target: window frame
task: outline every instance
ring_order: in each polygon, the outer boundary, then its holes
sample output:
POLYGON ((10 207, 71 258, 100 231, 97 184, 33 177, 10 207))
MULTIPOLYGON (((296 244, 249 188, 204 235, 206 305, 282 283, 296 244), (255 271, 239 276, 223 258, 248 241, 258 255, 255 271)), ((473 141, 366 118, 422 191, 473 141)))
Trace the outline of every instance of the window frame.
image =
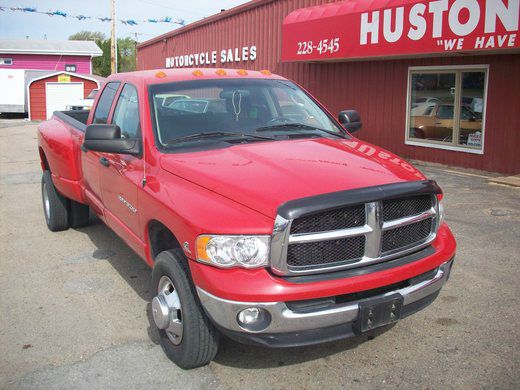
POLYGON ((0 63, 0 65, 5 66, 12 66, 13 64, 13 59, 10 57, 1 57, 2 63, 0 63), (9 63, 5 63, 6 60, 8 60, 11 62, 9 63))
POLYGON ((75 64, 66 64, 65 66, 65 70, 66 72, 77 73, 77 65, 75 64), (74 70, 67 69, 70 67, 74 67, 74 70))
POLYGON ((95 123, 96 114, 99 107, 100 100, 101 100, 106 89, 111 83, 118 84, 118 86, 109 107, 107 114, 106 122, 101 124, 107 124, 112 121, 111 120, 112 115, 115 108, 115 103, 119 99, 119 95, 123 84, 120 80, 113 80, 115 81, 110 81, 105 84, 102 89, 98 93, 100 97, 96 96, 96 101, 94 110, 92 110, 92 117, 91 124, 99 124, 101 123, 95 123))
POLYGON ((414 66, 408 67, 407 82, 406 107, 405 136, 405 144, 407 145, 454 151, 463 152, 474 154, 484 154, 486 127, 487 105, 487 97, 489 81, 489 64, 481 64, 479 65, 458 65, 436 66, 414 66), (454 119, 453 135, 451 144, 446 142, 431 140, 422 140, 410 137, 410 133, 409 129, 410 123, 412 75, 415 73, 430 73, 434 74, 443 73, 455 73, 454 119), (461 96, 463 88, 462 81, 462 73, 471 72, 485 72, 484 83, 482 124, 482 144, 480 148, 458 145, 459 134, 460 130, 460 118, 461 96))
POLYGON ((141 115, 139 101, 139 92, 137 86, 132 83, 126 82, 122 82, 115 97, 109 120, 107 123, 114 124, 114 116, 125 86, 128 85, 134 88, 136 92, 137 98, 138 121, 138 126, 136 130, 135 138, 132 139, 137 139, 142 140, 141 132, 142 133, 141 115))

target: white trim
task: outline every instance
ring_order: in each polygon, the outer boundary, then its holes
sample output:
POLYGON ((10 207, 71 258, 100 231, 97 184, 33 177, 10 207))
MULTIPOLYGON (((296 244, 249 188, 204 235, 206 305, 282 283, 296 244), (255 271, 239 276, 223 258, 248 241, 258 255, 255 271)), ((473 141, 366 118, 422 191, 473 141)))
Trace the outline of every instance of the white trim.
MULTIPOLYGON (((487 97, 489 78, 489 64, 478 64, 474 65, 456 65, 434 66, 412 66, 408 67, 407 81, 406 100, 405 140, 405 145, 417 146, 454 151, 483 155, 484 154, 486 127, 487 105, 487 97), (430 73, 448 71, 469 71, 467 70, 485 71, 485 80, 483 98, 484 102, 483 106, 482 121, 482 144, 480 149, 454 145, 456 144, 448 144, 433 142, 427 140, 421 141, 409 138, 410 114, 411 84, 412 72, 422 71, 426 73, 430 73)), ((459 79, 457 87, 461 87, 461 82, 459 79)))
POLYGON ((51 81, 53 82, 46 82, 45 85, 45 116, 46 116, 45 120, 47 120, 51 118, 47 118, 47 96, 48 98, 47 90, 49 85, 55 85, 64 84, 69 85, 73 84, 77 85, 81 84, 83 89, 83 99, 85 96, 85 86, 84 82, 77 82, 63 83, 57 82, 51 81))
POLYGON ((454 146, 446 144, 429 143, 428 141, 413 141, 405 140, 405 144, 407 145, 425 147, 430 148, 447 150, 452 151, 465 152, 475 154, 480 154, 480 155, 484 154, 483 150, 466 147, 454 146))
POLYGON ((85 76, 81 74, 74 73, 63 71, 59 72, 57 72, 36 78, 30 81, 27 86, 27 96, 28 116, 28 120, 31 121, 32 120, 31 115, 31 111, 30 90, 30 86, 31 86, 33 82, 45 79, 46 78, 53 77, 60 74, 68 74, 68 75, 88 80, 93 81, 97 84, 97 89, 99 90, 100 89, 100 85, 99 81, 91 77, 85 76))
POLYGON ((489 64, 477 64, 475 65, 453 65, 431 66, 412 66, 408 67, 408 71, 418 71, 426 70, 424 71, 455 70, 463 70, 474 69, 478 70, 483 69, 489 70, 489 64))
POLYGON ((30 92, 29 83, 26 88, 27 88, 27 106, 28 116, 28 120, 31 121, 31 111, 30 96, 30 92))
POLYGON ((66 74, 71 76, 88 80, 92 81, 96 83, 98 87, 99 90, 100 86, 100 85, 99 81, 92 77, 72 72, 62 71, 58 71, 53 73, 33 79, 28 83, 28 88, 33 82, 37 81, 58 75, 62 74, 66 74))

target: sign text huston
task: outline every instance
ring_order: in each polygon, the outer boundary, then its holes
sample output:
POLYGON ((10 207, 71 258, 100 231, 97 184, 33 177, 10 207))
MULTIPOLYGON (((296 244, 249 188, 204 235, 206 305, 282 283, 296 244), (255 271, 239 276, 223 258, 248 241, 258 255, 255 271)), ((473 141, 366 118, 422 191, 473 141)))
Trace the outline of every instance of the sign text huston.
POLYGON ((257 56, 257 49, 255 45, 246 46, 227 49, 217 50, 190 54, 170 57, 166 57, 166 68, 173 68, 188 67, 208 65, 215 65, 219 64, 222 65, 227 63, 245 61, 254 61, 257 56))
POLYGON ((287 61, 298 61, 344 59, 357 59, 375 57, 404 57, 412 55, 425 55, 464 52, 473 52, 520 49, 519 27, 520 11, 520 0, 397 0, 390 2, 383 0, 373 0, 369 2, 357 2, 356 7, 348 6, 348 2, 329 5, 327 7, 337 7, 336 12, 329 12, 330 16, 305 20, 306 13, 299 11, 288 15, 284 22, 282 33, 282 60, 287 61))
MULTIPOLYGON (((377 10, 361 14, 360 45, 366 45, 370 35, 370 44, 377 44, 381 36, 387 42, 391 43, 396 42, 402 38, 404 34, 413 41, 421 40, 427 33, 427 29, 432 38, 442 38, 448 28, 451 33, 458 37, 464 37, 472 34, 483 21, 484 26, 483 34, 496 34, 497 21, 503 25, 507 31, 517 31, 519 23, 519 0, 509 0, 507 7, 501 0, 488 0, 481 6, 477 0, 456 0, 450 4, 447 0, 437 0, 427 3, 416 3, 407 11, 408 29, 404 32, 405 20, 405 8, 401 7, 385 9, 381 11, 377 10), (431 26, 428 30, 427 18, 432 20, 431 26)), ((514 47, 516 34, 508 34, 503 40, 503 45, 514 47)), ((482 48, 488 43, 484 35, 474 40, 474 49, 482 48)), ((462 46, 463 41, 458 40, 459 45, 462 46)), ((495 44, 494 38, 490 46, 495 44)))

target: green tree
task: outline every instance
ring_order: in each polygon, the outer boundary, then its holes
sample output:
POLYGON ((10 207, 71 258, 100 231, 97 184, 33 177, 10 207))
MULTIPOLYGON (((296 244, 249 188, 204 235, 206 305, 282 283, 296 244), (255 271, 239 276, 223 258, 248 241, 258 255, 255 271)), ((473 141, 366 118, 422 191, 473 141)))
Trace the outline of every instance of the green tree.
POLYGON ((96 41, 97 44, 101 49, 103 53, 102 56, 93 58, 93 73, 101 76, 106 77, 111 74, 111 39, 104 39, 106 40, 96 41))
POLYGON ((81 31, 69 36, 69 40, 73 40, 92 41, 98 41, 105 40, 106 38, 105 34, 101 32, 97 31, 98 32, 88 31, 81 31))
POLYGON ((118 39, 118 72, 128 72, 136 70, 136 41, 128 37, 118 39))
MULTIPOLYGON (((111 39, 107 39, 105 35, 101 32, 81 31, 70 36, 68 40, 88 40, 95 41, 102 51, 104 53, 99 57, 94 57, 92 61, 93 73, 105 77, 109 76, 111 73, 111 39)), ((118 72, 128 72, 136 70, 136 43, 132 38, 118 38, 118 72)))

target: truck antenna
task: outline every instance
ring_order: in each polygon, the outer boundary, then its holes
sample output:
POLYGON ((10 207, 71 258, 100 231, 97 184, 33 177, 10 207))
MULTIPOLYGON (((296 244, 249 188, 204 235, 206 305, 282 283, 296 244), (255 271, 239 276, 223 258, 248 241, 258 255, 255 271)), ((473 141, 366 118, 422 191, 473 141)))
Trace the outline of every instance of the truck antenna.
POLYGON ((146 145, 144 141, 144 130, 143 132, 143 179, 141 182, 141 186, 142 184, 143 188, 146 186, 146 145))

